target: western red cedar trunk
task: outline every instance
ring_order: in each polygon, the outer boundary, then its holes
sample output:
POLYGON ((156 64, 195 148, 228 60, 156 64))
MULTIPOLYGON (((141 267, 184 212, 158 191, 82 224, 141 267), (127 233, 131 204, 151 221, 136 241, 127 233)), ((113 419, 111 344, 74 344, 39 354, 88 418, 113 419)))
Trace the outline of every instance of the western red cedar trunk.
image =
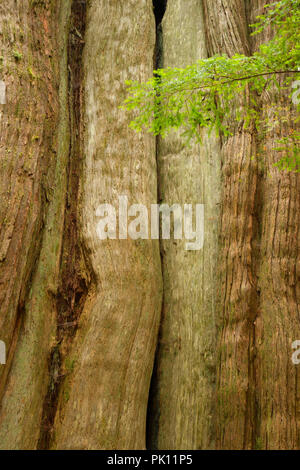
MULTIPOLYGON (((253 376, 254 344, 254 324, 257 314, 257 294, 255 265, 256 255, 257 222, 256 218, 258 173, 257 162, 251 158, 255 153, 256 142, 253 129, 243 130, 242 123, 235 123, 233 116, 227 116, 232 136, 222 141, 222 201, 220 253, 221 288, 218 313, 218 334, 217 421, 217 444, 218 448, 233 449, 252 448, 255 430, 255 413, 253 407, 253 396, 255 385, 253 376)), ((218 0, 214 2, 204 1, 206 28, 210 54, 225 53, 231 56, 237 53, 249 54, 247 22, 244 0, 218 0)), ((235 107, 243 104, 236 101, 235 107)))
MULTIPOLYGON (((289 135, 295 125, 296 109, 290 97, 291 90, 283 88, 285 76, 280 78, 281 87, 263 93, 260 102, 262 117, 266 119, 271 116, 270 132, 264 136, 259 134, 258 145, 258 159, 262 168, 261 197, 261 219, 260 258, 258 270, 258 286, 260 294, 260 307, 255 329, 257 362, 256 370, 258 389, 257 398, 259 406, 259 424, 257 440, 258 446, 264 449, 300 449, 300 368, 292 362, 292 343, 300 337, 299 309, 300 297, 300 235, 299 231, 300 213, 300 174, 293 172, 282 172, 273 167, 281 155, 273 149, 278 147, 277 140, 289 135), (275 107, 279 108, 279 114, 276 118, 275 107)), ((252 47, 255 51, 261 42, 268 41, 272 36, 271 30, 267 29, 262 35, 252 37, 252 47)), ((249 23, 255 15, 262 14, 265 1, 255 0, 249 13, 249 23)))
MULTIPOLYGON (((282 103, 282 114, 266 137, 253 126, 246 130, 227 115, 233 136, 219 140, 205 135, 203 144, 185 148, 182 140, 176 133, 155 145, 155 138, 128 130, 130 116, 118 108, 125 97, 125 79, 145 80, 152 75, 155 38, 155 27, 151 0, 102 1, 8 0, 0 8, 0 77, 7 85, 7 105, 0 105, 0 310, 0 339, 7 345, 7 365, 0 365, 0 449, 126 449, 145 448, 147 404, 161 309, 162 283, 158 242, 146 240, 98 240, 96 209, 100 203, 111 203, 118 209, 118 195, 127 195, 129 204, 142 203, 148 207, 158 199, 167 203, 205 203, 205 243, 202 252, 186 252, 183 241, 162 241, 161 250, 164 289, 161 327, 148 409, 148 443, 151 448, 291 449, 300 447, 299 368, 291 362, 293 340, 299 339, 299 219, 300 215, 299 174, 281 172, 272 165, 280 156, 273 149, 278 138, 289 135, 294 109, 286 90, 273 90, 255 97, 262 116, 270 115, 275 104, 282 103)), ((269 37, 270 31, 251 39, 248 26, 263 9, 266 0, 169 0, 157 46, 164 66, 184 66, 212 53, 252 53, 269 37)), ((243 100, 232 103, 239 107, 243 100)))
MULTIPOLYGON (((161 449, 205 449, 214 447, 214 404, 215 368, 215 316, 217 291, 215 274, 217 265, 219 221, 220 156, 218 141, 212 134, 210 138, 203 132, 203 145, 186 146, 180 132, 174 133, 158 142, 158 162, 159 196, 160 202, 171 206, 176 203, 181 205, 188 204, 204 204, 205 218, 205 238, 203 251, 186 251, 186 240, 162 240, 162 253, 164 289, 162 318, 154 377, 152 382, 151 401, 149 409, 149 447, 161 449)), ((184 67, 207 56, 202 5, 196 0, 169 0, 162 24, 159 40, 162 63, 158 66, 169 67, 184 67)))
POLYGON ((2 55, 1 74, 7 86, 7 104, 1 106, 1 328, 1 338, 6 342, 8 354, 7 363, 1 370, 0 446, 5 449, 24 449, 35 448, 39 439, 41 415, 48 382, 48 358, 55 336, 55 297, 59 267, 60 246, 62 238, 66 183, 66 164, 69 144, 68 140, 66 86, 65 29, 58 27, 67 23, 67 7, 60 8, 57 1, 33 2, 26 0, 19 2, 8 0, 1 8, 1 51, 2 55))
POLYGON ((155 25, 151 1, 89 2, 85 39, 86 2, 75 0, 71 2, 20 2, 15 10, 13 1, 2 10, 3 76, 8 89, 7 105, 1 107, 1 147, 4 151, 1 185, 1 263, 2 294, 1 338, 7 345, 8 363, 1 367, 0 448, 21 449, 56 447, 66 448, 145 448, 148 393, 161 309, 161 273, 158 241, 140 240, 113 240, 101 242, 97 237, 97 205, 110 202, 118 209, 118 196, 127 195, 129 204, 144 203, 148 208, 157 201, 155 138, 137 134, 128 128, 130 116, 119 108, 125 97, 125 79, 145 80, 152 75, 155 38, 155 25))
MULTIPOLYGON (((231 127, 232 136, 224 141, 222 146, 223 164, 221 247, 220 263, 222 284, 219 313, 217 397, 217 447, 224 449, 254 449, 299 448, 299 384, 298 369, 292 362, 292 343, 299 335, 299 214, 299 174, 281 172, 273 166, 279 157, 274 148, 278 138, 289 134, 291 123, 278 119, 271 133, 264 135, 253 128, 244 131, 239 124, 231 127)), ((245 2, 237 0, 204 1, 206 28, 211 54, 224 52, 229 55, 254 52, 263 41, 270 39, 270 31, 251 39, 247 25, 255 22, 255 17, 263 12, 265 1, 245 2)), ((263 119, 271 108, 282 103, 282 115, 289 109, 293 112, 288 92, 274 90, 256 98, 263 119)))
POLYGON ((150 204, 157 202, 157 188, 155 146, 155 140, 151 135, 137 134, 128 127, 130 118, 127 113, 119 108, 125 97, 125 80, 133 79, 144 81, 152 75, 155 40, 155 25, 151 0, 132 0, 125 2, 108 2, 103 0, 90 2, 87 14, 87 25, 83 60, 84 82, 84 124, 83 147, 84 157, 79 206, 80 234, 88 262, 91 267, 93 281, 79 321, 78 330, 71 349, 64 362, 64 366, 67 376, 61 388, 55 425, 53 447, 57 448, 106 449, 145 449, 147 404, 161 309, 161 272, 158 240, 99 240, 95 230, 98 220, 95 212, 98 205, 109 202, 118 210, 120 196, 128 196, 128 205, 144 203, 150 211, 150 204))

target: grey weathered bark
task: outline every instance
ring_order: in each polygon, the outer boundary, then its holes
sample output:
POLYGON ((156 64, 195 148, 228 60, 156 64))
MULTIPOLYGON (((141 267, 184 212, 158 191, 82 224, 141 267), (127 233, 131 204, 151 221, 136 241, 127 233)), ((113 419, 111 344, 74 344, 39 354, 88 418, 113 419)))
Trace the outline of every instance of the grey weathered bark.
MULTIPOLYGON (((203 132, 203 144, 186 147, 179 133, 173 133, 164 140, 158 139, 158 170, 160 202, 170 204, 194 204, 201 203, 205 205, 205 236, 204 249, 200 251, 186 251, 185 246, 186 240, 162 240, 162 251, 164 290, 162 320, 156 362, 155 372, 152 383, 151 402, 149 410, 149 444, 152 448, 165 449, 193 449, 212 448, 214 444, 213 424, 214 420, 215 352, 215 319, 217 288, 216 274, 218 251, 218 233, 220 193, 220 155, 218 141, 214 136, 209 137, 203 132)), ((162 66, 167 67, 184 67, 207 55, 203 18, 202 3, 196 0, 169 0, 162 24, 162 36, 160 41, 162 49, 162 66)))
POLYGON ((118 208, 118 195, 128 195, 128 204, 139 203, 148 207, 157 200, 156 162, 155 157, 155 140, 152 136, 138 135, 128 128, 129 115, 119 109, 125 97, 125 79, 145 80, 152 75, 155 38, 155 27, 151 1, 108 2, 103 0, 90 2, 88 13, 84 59, 85 109, 84 162, 80 204, 81 232, 82 241, 93 272, 93 283, 83 310, 74 344, 67 360, 75 365, 61 388, 55 427, 55 441, 52 445, 58 448, 111 449, 126 449, 145 448, 145 433, 147 403, 161 308, 161 271, 158 241, 144 240, 115 240, 99 241, 96 232, 97 220, 95 212, 100 203, 109 203, 118 208))

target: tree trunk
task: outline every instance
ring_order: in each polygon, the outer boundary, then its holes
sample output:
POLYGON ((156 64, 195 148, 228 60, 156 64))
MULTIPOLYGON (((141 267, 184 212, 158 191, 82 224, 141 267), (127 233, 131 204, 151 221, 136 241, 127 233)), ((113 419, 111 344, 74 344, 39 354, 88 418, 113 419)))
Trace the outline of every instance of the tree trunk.
MULTIPOLYGON (((288 174, 281 172, 273 166, 279 155, 274 151, 275 139, 288 134, 290 130, 288 123, 280 125, 280 118, 275 129, 264 138, 253 129, 244 132, 239 125, 231 128, 232 134, 222 145, 223 165, 221 244, 220 262, 222 283, 219 314, 217 398, 217 447, 224 449, 246 449, 299 448, 299 371, 292 361, 292 343, 300 336, 299 319, 299 275, 297 267, 299 263, 299 235, 297 227, 299 220, 299 174, 288 174)), ((229 55, 254 52, 268 37, 256 36, 255 40, 249 37, 247 26, 255 21, 255 17, 263 12, 265 1, 245 2, 238 0, 204 1, 208 42, 211 54, 224 52, 229 55)), ((273 91, 257 98, 263 117, 270 106, 283 102, 285 107, 293 107, 286 93, 273 91)))
POLYGON ((54 433, 55 439, 54 446, 58 448, 109 449, 145 449, 145 431, 148 396, 161 308, 161 271, 158 241, 145 240, 98 240, 95 229, 97 221, 95 210, 100 203, 109 203, 118 208, 118 196, 128 196, 128 206, 134 203, 143 204, 148 207, 157 200, 155 142, 153 137, 136 134, 128 128, 129 115, 118 108, 125 98, 125 80, 136 79, 143 81, 150 77, 153 71, 153 59, 155 40, 154 18, 150 1, 131 0, 125 3, 101 1, 92 1, 88 10, 85 48, 83 60, 84 86, 84 120, 83 151, 85 157, 83 165, 79 207, 81 239, 91 271, 92 280, 71 349, 64 361, 64 370, 67 375, 60 390, 54 433))
MULTIPOLYGON (((253 53, 270 35, 270 30, 252 38, 248 27, 263 10, 266 0, 57 0, 8 0, 0 8, 0 76, 7 88, 6 104, 0 104, 0 340, 6 342, 6 365, 0 364, 0 449, 144 449, 147 443, 151 449, 300 449, 300 368, 292 363, 292 343, 300 338, 299 313, 299 265, 300 174, 281 172, 273 166, 277 159, 276 140, 289 134, 291 127, 288 117, 295 113, 288 90, 273 90, 255 97, 262 117, 272 113, 273 104, 282 103, 282 114, 266 136, 252 125, 246 130, 227 115, 232 135, 226 139, 203 133, 203 143, 186 147, 179 133, 171 133, 164 141, 128 128, 132 116, 119 108, 126 96, 125 80, 146 81, 156 66, 182 67, 217 53, 253 53), (119 225, 115 239, 99 240, 97 207, 106 203, 119 210, 119 196, 127 196, 129 205, 144 204, 150 213, 150 203, 204 204, 205 216, 204 248, 200 251, 186 251, 185 240, 118 239, 119 225)), ((232 103, 233 110, 251 97, 249 89, 243 98, 232 103)))
POLYGON ((42 5, 26 0, 17 4, 10 0, 1 9, 1 38, 4 55, 2 73, 8 89, 7 103, 1 111, 1 261, 1 337, 6 342, 8 354, 6 367, 1 366, 1 383, 0 444, 1 448, 27 449, 36 447, 39 437, 43 403, 47 391, 48 375, 48 359, 55 337, 55 299, 59 269, 60 252, 62 239, 66 186, 66 170, 69 144, 66 66, 66 36, 65 31, 69 10, 64 6, 59 10, 57 2, 45 1, 42 5))
MULTIPOLYGON (((257 438, 258 446, 264 449, 300 449, 300 368, 292 362, 292 343, 300 337, 299 309, 300 297, 300 273, 299 268, 300 256, 299 252, 300 242, 299 224, 300 220, 300 173, 281 172, 273 166, 278 160, 278 152, 273 149, 279 146, 276 141, 290 134, 295 118, 296 109, 290 97, 290 90, 285 90, 283 86, 279 89, 274 89, 262 94, 261 102, 262 115, 265 119, 278 103, 282 103, 278 118, 274 118, 273 127, 267 136, 258 139, 258 158, 262 165, 260 258, 258 268, 258 286, 260 294, 260 302, 255 333, 256 337, 257 365, 256 371, 258 388, 257 400, 259 405, 259 425, 257 438)), ((249 18, 250 23, 255 15, 262 13, 265 2, 261 0, 255 0, 249 18)), ((254 37, 252 47, 255 51, 261 43, 271 39, 271 31, 267 29, 261 37, 254 37)), ((282 86, 284 80, 281 76, 282 86)))
POLYGON ((1 383, 2 396, 0 422, 0 440, 2 448, 145 448, 147 402, 161 308, 161 273, 158 241, 136 240, 100 241, 96 233, 98 205, 110 202, 117 207, 119 194, 128 196, 128 204, 143 203, 148 206, 157 201, 155 138, 143 135, 139 136, 128 128, 130 117, 118 109, 125 97, 125 79, 145 80, 152 75, 155 38, 155 26, 151 0, 133 0, 122 5, 117 2, 90 2, 87 14, 87 26, 85 35, 85 2, 75 0, 71 2, 23 2, 18 8, 16 19, 12 17, 13 1, 6 12, 2 35, 7 53, 5 65, 7 70, 8 105, 3 108, 1 146, 6 145, 3 163, 5 173, 1 185, 2 245, 2 295, 7 294, 2 304, 1 335, 9 352, 1 383), (24 29, 14 39, 14 31, 20 23, 24 29), (16 51, 11 53, 11 45, 15 39, 16 51), (58 132, 53 140, 52 133, 56 127, 58 132))
MULTIPOLYGON (((185 240, 162 240, 162 250, 164 290, 162 318, 154 377, 152 382, 151 403, 149 410, 149 444, 151 448, 164 449, 200 449, 213 447, 214 438, 213 431, 214 418, 215 338, 216 283, 215 273, 217 265, 220 188, 220 157, 217 139, 203 134, 203 145, 194 144, 187 148, 179 132, 158 140, 158 170, 160 203, 175 204, 205 204, 205 238, 203 251, 186 251, 185 240)), ((196 0, 169 0, 162 24, 160 40, 162 67, 184 67, 207 56, 206 48, 202 4, 196 0)))

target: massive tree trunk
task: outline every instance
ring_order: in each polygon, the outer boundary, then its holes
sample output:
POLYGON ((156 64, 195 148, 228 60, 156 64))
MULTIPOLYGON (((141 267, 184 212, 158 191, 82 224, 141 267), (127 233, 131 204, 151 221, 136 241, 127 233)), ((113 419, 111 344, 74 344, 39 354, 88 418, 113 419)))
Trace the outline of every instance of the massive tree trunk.
POLYGON ((90 2, 87 17, 86 42, 83 62, 84 76, 84 119, 85 126, 83 150, 84 156, 80 203, 80 227, 83 246, 92 272, 92 281, 78 326, 78 330, 71 349, 64 363, 67 376, 61 389, 55 426, 55 444, 56 448, 145 449, 145 432, 148 395, 154 357, 161 307, 161 273, 158 241, 142 240, 99 240, 95 230, 97 220, 95 212, 100 203, 109 203, 118 208, 118 196, 128 196, 128 204, 143 204, 148 207, 157 200, 155 141, 152 136, 138 135, 128 128, 129 116, 119 108, 125 97, 125 80, 136 79, 143 81, 150 77, 153 71, 153 58, 155 42, 155 27, 151 1, 130 0, 126 3, 101 1, 90 2), (66 365, 72 363, 72 370, 68 371, 66 365))
POLYGON ((143 203, 149 207, 157 198, 155 138, 143 135, 139 136, 128 128, 130 117, 118 109, 125 97, 125 79, 145 80, 152 75, 155 40, 155 24, 151 1, 89 2, 85 36, 85 2, 75 0, 71 2, 20 2, 16 16, 13 10, 14 1, 4 13, 2 33, 9 100, 2 117, 1 145, 4 150, 1 190, 2 239, 1 252, 2 294, 1 336, 10 351, 1 382, 0 446, 4 448, 44 448, 50 446, 62 448, 144 448, 147 404, 161 308, 161 271, 158 241, 138 240, 100 241, 97 236, 96 206, 109 202, 118 208, 118 196, 128 195, 128 204, 143 203))
MULTIPOLYGON (((290 133, 290 122, 276 122, 269 136, 259 135, 253 126, 246 130, 227 115, 233 135, 226 139, 203 133, 203 143, 185 147, 179 134, 173 133, 165 140, 129 130, 130 115, 119 108, 126 95, 125 79, 146 80, 157 66, 185 66, 214 53, 253 53, 271 32, 251 39, 248 26, 262 10, 266 0, 89 0, 8 0, 0 8, 0 79, 7 85, 6 105, 0 104, 0 340, 5 342, 7 351, 6 365, 0 364, 0 449, 142 449, 146 447, 162 449, 275 449, 300 448, 300 368, 292 363, 292 342, 300 338, 299 313, 299 256, 300 178, 296 173, 282 173, 272 165, 279 156, 273 149, 275 140, 290 133), (97 235, 97 206, 110 202, 118 211, 120 195, 128 197, 128 205, 162 202, 172 204, 204 203, 206 228, 202 251, 185 251, 185 240, 99 239, 97 235), (158 24, 166 12, 161 26, 155 26, 153 3, 158 24)), ((263 115, 282 99, 284 112, 294 113, 287 92, 275 90, 256 98, 263 115)))
MULTIPOLYGON (((299 448, 299 370, 292 362, 292 343, 300 336, 299 313, 299 202, 299 174, 286 174, 273 167, 278 158, 278 152, 274 151, 275 140, 290 133, 289 122, 281 124, 279 119, 272 132, 265 137, 255 131, 254 126, 248 130, 241 130, 241 124, 231 128, 232 136, 222 143, 223 168, 220 263, 222 284, 219 313, 217 396, 217 447, 224 449, 246 449, 299 448)), ((253 23, 257 15, 262 14, 265 1, 245 2, 241 0, 204 0, 207 35, 210 53, 248 54, 257 50, 259 44, 268 39, 269 31, 255 39, 250 38, 247 25, 253 23)), ((263 118, 274 104, 283 103, 282 112, 286 114, 286 108, 292 108, 287 93, 273 91, 256 98, 263 118)))
POLYGON ((69 146, 67 92, 66 32, 68 9, 63 5, 60 10, 58 3, 47 1, 42 5, 26 0, 17 4, 12 0, 1 7, 1 35, 3 59, 2 73, 7 86, 7 104, 2 107, 1 123, 1 336, 6 342, 8 354, 6 368, 1 367, 0 448, 35 448, 39 438, 43 405, 48 383, 48 359, 55 337, 55 303, 62 238, 66 188, 67 160, 69 146))
MULTIPOLYGON (((221 448, 251 448, 253 440, 255 414, 253 404, 255 384, 253 375, 254 345, 254 325, 257 314, 257 292, 255 267, 257 243, 257 198, 258 170, 256 160, 251 158, 256 152, 254 129, 242 130, 242 123, 235 123, 234 117, 227 117, 232 135, 222 143, 222 197, 220 266, 221 286, 218 314, 218 368, 217 391, 217 445, 221 448)), ((208 0, 204 2, 207 34, 210 54, 225 53, 231 56, 237 53, 249 54, 247 23, 244 1, 240 0, 219 1, 213 2, 208 0)), ((241 106, 238 101, 234 106, 241 106)))
MULTIPOLYGON (((291 361, 292 343, 300 337, 299 307, 300 301, 300 234, 299 230, 300 214, 300 174, 281 172, 273 166, 279 159, 278 152, 273 149, 278 147, 277 140, 289 135, 295 122, 296 107, 292 103, 289 90, 283 87, 284 77, 281 78, 282 87, 263 93, 260 103, 263 117, 266 119, 278 104, 282 104, 279 108, 279 115, 273 119, 272 128, 266 137, 258 137, 258 159, 262 167, 260 233, 260 256, 258 268, 258 287, 260 295, 260 302, 255 333, 255 345, 257 357, 256 375, 258 387, 257 396, 259 420, 256 439, 259 447, 265 449, 300 449, 300 368, 291 361)), ((262 13, 265 2, 261 0, 255 0, 249 13, 249 22, 253 22, 254 15, 262 13)), ((251 50, 256 50, 260 43, 271 39, 271 32, 268 28, 261 37, 254 37, 251 50)))
MULTIPOLYGON (((158 171, 160 203, 175 204, 205 204, 205 224, 204 248, 200 251, 186 251, 185 240, 163 240, 161 248, 162 255, 164 288, 162 319, 154 377, 152 382, 151 403, 149 410, 149 444, 151 448, 166 449, 200 449, 213 447, 214 437, 213 427, 214 419, 215 337, 216 285, 220 191, 220 154, 217 139, 203 134, 203 145, 194 144, 187 148, 179 132, 158 140, 158 171)), ((168 67, 184 67, 207 56, 202 5, 198 0, 175 0, 168 3, 158 40, 161 49, 159 66, 168 67)))

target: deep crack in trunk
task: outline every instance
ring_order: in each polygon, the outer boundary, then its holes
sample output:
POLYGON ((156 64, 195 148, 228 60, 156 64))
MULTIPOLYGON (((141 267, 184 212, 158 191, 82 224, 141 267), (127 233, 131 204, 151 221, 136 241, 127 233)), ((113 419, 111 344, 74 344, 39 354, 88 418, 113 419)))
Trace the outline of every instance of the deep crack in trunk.
POLYGON ((50 354, 49 361, 49 379, 48 392, 44 402, 43 414, 38 449, 48 449, 51 444, 52 436, 52 431, 56 413, 60 388, 63 379, 66 374, 63 370, 63 361, 66 356, 76 332, 79 318, 83 309, 88 290, 89 276, 85 268, 85 262, 79 239, 77 214, 78 194, 82 160, 82 109, 83 101, 82 96, 83 92, 82 85, 82 59, 86 21, 86 0, 72 0, 68 42, 68 79, 70 145, 68 167, 68 179, 66 201, 64 229, 59 286, 56 297, 57 319, 57 330, 56 343, 50 354))
MULTIPOLYGON (((157 69, 163 66, 162 62, 163 42, 162 24, 161 24, 167 8, 167 0, 153 0, 153 9, 155 18, 156 32, 156 38, 154 60, 154 69, 157 69)), ((155 393, 155 381, 156 361, 157 353, 159 342, 159 336, 158 338, 157 347, 155 355, 155 359, 154 364, 150 386, 149 393, 147 412, 146 441, 146 445, 147 449, 151 449, 153 446, 152 438, 153 439, 151 430, 155 425, 155 423, 151 422, 151 416, 152 400, 155 393)), ((158 142, 159 136, 156 136, 156 165, 158 169, 158 142)), ((158 202, 160 202, 160 190, 159 179, 157 179, 157 192, 158 202)), ((161 251, 161 244, 160 249, 161 265, 162 267, 162 259, 163 255, 161 251)), ((162 301, 161 312, 163 312, 163 299, 162 301)))

